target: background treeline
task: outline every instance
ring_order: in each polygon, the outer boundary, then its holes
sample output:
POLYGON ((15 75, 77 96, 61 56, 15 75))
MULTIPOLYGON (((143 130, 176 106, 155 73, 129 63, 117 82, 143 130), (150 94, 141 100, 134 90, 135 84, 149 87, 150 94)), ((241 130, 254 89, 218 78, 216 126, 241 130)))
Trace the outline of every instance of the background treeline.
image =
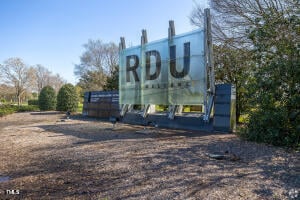
POLYGON ((57 94, 54 88, 48 85, 42 88, 39 94, 38 99, 32 99, 28 100, 28 104, 17 105, 13 104, 0 104, 0 117, 16 112, 35 111, 51 111, 55 110, 60 111, 77 112, 80 105, 79 96, 80 94, 76 88, 76 87, 71 84, 66 84, 61 87, 57 94))
POLYGON ((17 102, 19 106, 24 102, 25 102, 29 99, 33 99, 37 98, 42 88, 48 85, 54 88, 55 91, 58 92, 62 85, 66 84, 66 81, 58 74, 55 75, 51 72, 45 67, 39 64, 34 66, 27 65, 21 58, 9 58, 3 62, 0 66, 0 101, 3 103, 13 103, 17 102))

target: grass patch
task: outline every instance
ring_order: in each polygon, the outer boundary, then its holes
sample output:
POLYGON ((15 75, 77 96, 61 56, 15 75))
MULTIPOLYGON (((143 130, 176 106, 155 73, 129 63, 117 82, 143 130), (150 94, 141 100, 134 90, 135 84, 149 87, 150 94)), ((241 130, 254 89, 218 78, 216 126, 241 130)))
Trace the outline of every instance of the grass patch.
POLYGON ((80 103, 79 101, 77 111, 78 113, 82 113, 83 109, 83 103, 80 103))
POLYGON ((11 114, 17 112, 22 112, 39 111, 39 110, 38 106, 32 105, 23 105, 19 106, 15 105, 10 105, 4 104, 6 105, 0 105, 0 117, 4 117, 3 116, 11 114))

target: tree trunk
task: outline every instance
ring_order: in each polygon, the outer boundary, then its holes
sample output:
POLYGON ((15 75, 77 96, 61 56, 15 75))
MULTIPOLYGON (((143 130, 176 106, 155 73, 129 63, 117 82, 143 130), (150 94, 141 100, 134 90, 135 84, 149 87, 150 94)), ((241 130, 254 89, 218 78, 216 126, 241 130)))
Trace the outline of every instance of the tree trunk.
POLYGON ((18 98, 18 106, 22 105, 21 104, 21 95, 19 95, 18 98))
POLYGON ((236 122, 239 123, 240 111, 240 100, 239 96, 240 98, 238 87, 237 80, 235 81, 235 85, 236 89, 235 87, 236 91, 236 122))

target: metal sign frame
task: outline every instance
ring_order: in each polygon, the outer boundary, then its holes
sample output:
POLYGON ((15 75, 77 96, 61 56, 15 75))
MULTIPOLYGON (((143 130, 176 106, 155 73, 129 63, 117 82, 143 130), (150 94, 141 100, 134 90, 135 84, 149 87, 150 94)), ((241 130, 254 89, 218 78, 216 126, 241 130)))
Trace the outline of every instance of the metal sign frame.
MULTIPOLYGON (((204 85, 202 101, 199 98, 199 104, 204 104, 204 115, 203 117, 204 121, 209 121, 212 109, 214 98, 215 92, 214 69, 213 65, 212 44, 211 29, 210 14, 209 9, 205 9, 204 29, 203 30, 204 37, 202 39, 203 48, 204 53, 203 57, 204 73, 204 85)), ((168 47, 170 47, 175 37, 175 30, 174 21, 169 21, 168 38, 168 47)), ((182 105, 170 105, 168 117, 173 120, 176 112, 182 112, 182 105)), ((142 49, 139 51, 144 52, 148 42, 147 34, 146 30, 142 30, 141 42, 141 46, 136 47, 142 49)), ((119 48, 120 54, 126 50, 125 39, 124 37, 121 37, 119 48)), ((128 104, 123 104, 121 112, 121 116, 124 116, 126 112, 132 108, 132 105, 128 104)), ((144 108, 143 117, 147 117, 148 112, 153 109, 149 108, 154 105, 148 104, 143 106, 144 108)), ((143 53, 142 52, 140 58, 133 58, 136 59, 140 59, 145 65, 145 62, 149 62, 151 61, 146 61, 143 53)), ((135 75, 133 78, 137 79, 138 75, 136 71, 131 75, 135 75)), ((155 57, 155 51, 150 51, 150 55, 152 53, 155 57)), ((129 64, 136 68, 138 64, 129 64)), ((141 88, 135 88, 135 90, 141 90, 141 88)), ((138 51, 133 49, 133 53, 138 51)), ((143 72, 139 71, 140 75, 143 72)), ((155 76, 156 71, 153 75, 151 76, 155 76)), ((138 93, 137 95, 143 96, 138 93)), ((124 56, 123 58, 123 64, 124 62, 124 56)), ((129 61, 127 60, 127 66, 129 61)), ((150 71, 148 68, 148 74, 150 71)), ((122 86, 120 83, 120 88, 122 86)), ((147 59, 149 59, 149 55, 147 59)), ((142 78, 143 76, 139 76, 142 78)), ((201 38, 198 39, 201 40, 201 38)), ((133 61, 136 62, 136 60, 133 61)), ((143 100, 140 101, 143 102, 143 100)))

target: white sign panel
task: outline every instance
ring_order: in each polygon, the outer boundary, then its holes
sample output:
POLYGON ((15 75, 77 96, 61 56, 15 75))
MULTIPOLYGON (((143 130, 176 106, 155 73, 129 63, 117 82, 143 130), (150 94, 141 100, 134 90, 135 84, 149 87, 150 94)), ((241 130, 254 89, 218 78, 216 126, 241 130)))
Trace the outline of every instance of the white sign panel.
POLYGON ((204 33, 202 29, 188 33, 172 37, 170 40, 166 39, 131 48, 121 50, 119 54, 120 58, 119 88, 120 96, 120 104, 146 104, 169 105, 192 105, 203 104, 206 97, 206 72, 204 60, 204 33))

